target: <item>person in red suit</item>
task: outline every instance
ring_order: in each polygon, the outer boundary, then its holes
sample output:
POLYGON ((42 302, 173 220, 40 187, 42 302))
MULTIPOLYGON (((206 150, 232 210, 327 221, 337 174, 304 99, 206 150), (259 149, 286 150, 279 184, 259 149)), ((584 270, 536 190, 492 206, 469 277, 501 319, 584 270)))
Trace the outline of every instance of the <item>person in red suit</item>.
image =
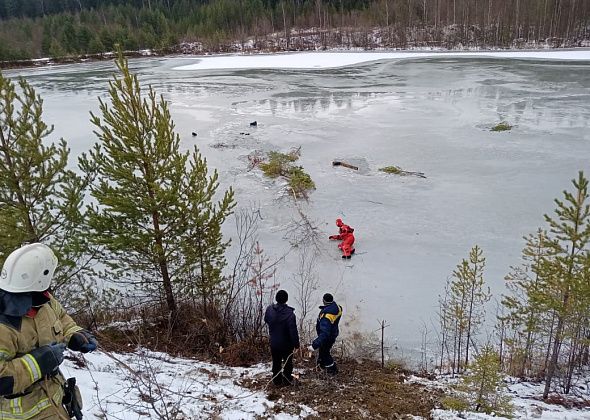
POLYGON ((339 218, 336 221, 336 225, 339 229, 339 234, 329 236, 329 240, 340 240, 342 241, 338 246, 341 250, 343 254, 342 257, 344 259, 350 259, 352 254, 355 252, 355 248, 353 247, 355 240, 354 233, 353 235, 354 229, 347 225, 339 218))

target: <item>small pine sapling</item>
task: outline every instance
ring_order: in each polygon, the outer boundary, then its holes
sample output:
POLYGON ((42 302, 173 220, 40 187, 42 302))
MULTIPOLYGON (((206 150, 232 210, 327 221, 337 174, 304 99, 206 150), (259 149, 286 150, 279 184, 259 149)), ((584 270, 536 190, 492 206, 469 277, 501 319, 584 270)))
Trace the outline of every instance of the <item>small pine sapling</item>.
POLYGON ((468 370, 463 376, 460 383, 454 387, 455 395, 446 398, 443 403, 447 408, 454 409, 458 411, 468 411, 481 412, 498 415, 506 417, 512 417, 513 409, 510 396, 506 394, 507 388, 503 380, 503 376, 500 367, 500 359, 498 354, 491 345, 485 345, 470 365, 468 370))

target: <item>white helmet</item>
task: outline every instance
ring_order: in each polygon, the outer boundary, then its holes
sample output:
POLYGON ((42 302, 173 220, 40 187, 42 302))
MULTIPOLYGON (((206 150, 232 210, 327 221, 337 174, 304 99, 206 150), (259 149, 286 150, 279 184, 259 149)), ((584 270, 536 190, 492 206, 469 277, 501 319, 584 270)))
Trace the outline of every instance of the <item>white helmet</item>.
POLYGON ((51 249, 46 245, 39 243, 33 243, 22 247, 14 251, 7 257, 0 275, 0 289, 11 293, 40 292, 48 289, 58 262, 57 258, 51 249))

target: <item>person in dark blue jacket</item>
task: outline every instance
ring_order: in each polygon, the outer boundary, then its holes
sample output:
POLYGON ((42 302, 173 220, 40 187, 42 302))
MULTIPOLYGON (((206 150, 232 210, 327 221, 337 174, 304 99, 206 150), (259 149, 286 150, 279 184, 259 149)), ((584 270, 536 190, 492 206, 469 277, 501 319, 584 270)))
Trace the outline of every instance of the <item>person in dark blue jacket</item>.
POLYGON ((288 293, 284 290, 279 290, 275 296, 276 303, 267 307, 264 320, 268 324, 272 359, 272 365, 273 383, 276 385, 288 385, 293 384, 293 379, 292 375, 293 367, 293 353, 300 345, 294 310, 295 309, 285 304, 288 300, 288 293))
POLYGON ((319 349, 318 360, 318 365, 329 374, 335 375, 338 371, 337 366, 330 353, 332 347, 339 333, 339 322, 342 315, 342 307, 334 302, 334 298, 329 292, 323 295, 323 305, 319 307, 320 311, 316 324, 316 331, 318 335, 309 348, 312 351, 319 349))

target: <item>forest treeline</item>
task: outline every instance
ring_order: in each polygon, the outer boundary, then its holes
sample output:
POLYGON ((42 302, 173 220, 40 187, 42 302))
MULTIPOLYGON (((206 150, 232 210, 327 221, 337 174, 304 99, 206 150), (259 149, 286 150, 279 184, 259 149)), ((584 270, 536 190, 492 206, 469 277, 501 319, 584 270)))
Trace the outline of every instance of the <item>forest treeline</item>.
POLYGON ((199 0, 0 0, 0 61, 99 53, 114 50, 117 43, 127 50, 150 49, 173 50, 181 43, 198 43, 203 50, 216 51, 250 48, 259 50, 316 48, 337 46, 373 48, 378 46, 403 48, 416 46, 465 47, 515 47, 540 43, 556 46, 578 46, 590 37, 590 2, 577 0, 199 0), (310 39, 302 39, 302 32, 310 39))

